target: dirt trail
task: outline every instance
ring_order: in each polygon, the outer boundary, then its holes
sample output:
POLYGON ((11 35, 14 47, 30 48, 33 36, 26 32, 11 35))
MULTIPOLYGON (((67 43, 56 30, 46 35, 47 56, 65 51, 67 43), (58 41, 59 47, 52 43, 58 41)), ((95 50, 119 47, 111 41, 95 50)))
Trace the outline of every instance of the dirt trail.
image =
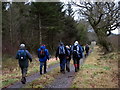
MULTIPOLYGON (((40 77, 39 71, 38 73, 36 73, 30 76, 26 77, 27 81, 26 83, 31 82, 36 79, 40 77)), ((14 84, 7 87, 8 88, 20 88, 24 87, 24 84, 20 83, 22 82, 20 81, 16 83, 14 83, 14 84)), ((55 68, 59 66, 59 64, 56 64, 52 66, 47 69, 48 72, 55 68)))
MULTIPOLYGON (((48 88, 69 88, 71 86, 72 80, 73 80, 75 75, 74 67, 72 64, 70 68, 72 70, 70 72, 66 72, 65 74, 60 75, 56 78, 54 82, 47 86, 45 87, 48 88)), ((36 79, 40 77, 39 71, 38 73, 36 73, 30 76, 26 77, 27 81, 26 83, 31 82, 36 79)), ((25 84, 22 84, 20 80, 19 82, 15 83, 14 84, 7 87, 8 88, 21 88, 25 86, 25 84)), ((54 64, 56 65, 53 65, 46 70, 49 72, 53 69, 59 66, 59 64, 54 64)), ((82 65, 85 59, 81 59, 80 62, 81 66, 82 65)))
MULTIPOLYGON (((71 71, 69 72, 66 71, 66 73, 58 76, 55 81, 50 84, 51 85, 46 86, 46 88, 70 88, 71 84, 72 84, 72 80, 73 80, 76 73, 74 70, 74 66, 72 64, 70 68, 71 71)), ((80 62, 81 66, 82 65, 85 59, 81 59, 80 62)))

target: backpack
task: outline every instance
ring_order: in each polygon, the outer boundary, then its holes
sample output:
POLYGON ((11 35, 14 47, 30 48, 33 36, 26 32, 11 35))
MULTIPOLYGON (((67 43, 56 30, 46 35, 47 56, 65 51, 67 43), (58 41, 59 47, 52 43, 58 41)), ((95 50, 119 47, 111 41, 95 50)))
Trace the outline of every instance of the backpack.
POLYGON ((59 54, 65 54, 65 47, 63 46, 59 46, 59 54))
POLYGON ((40 58, 44 58, 45 56, 45 50, 43 49, 44 50, 40 50, 40 58))
POLYGON ((20 50, 19 55, 19 60, 26 60, 27 58, 27 54, 25 50, 20 50))
POLYGON ((76 58, 80 57, 79 52, 79 47, 77 46, 73 46, 73 57, 77 57, 76 58))

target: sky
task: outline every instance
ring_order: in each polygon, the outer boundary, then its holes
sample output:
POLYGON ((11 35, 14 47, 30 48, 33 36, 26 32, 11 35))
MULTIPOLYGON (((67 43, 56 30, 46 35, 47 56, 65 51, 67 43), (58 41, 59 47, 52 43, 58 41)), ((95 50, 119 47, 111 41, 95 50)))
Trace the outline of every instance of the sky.
POLYGON ((113 30, 112 33, 115 34, 120 34, 120 27, 119 29, 113 30))

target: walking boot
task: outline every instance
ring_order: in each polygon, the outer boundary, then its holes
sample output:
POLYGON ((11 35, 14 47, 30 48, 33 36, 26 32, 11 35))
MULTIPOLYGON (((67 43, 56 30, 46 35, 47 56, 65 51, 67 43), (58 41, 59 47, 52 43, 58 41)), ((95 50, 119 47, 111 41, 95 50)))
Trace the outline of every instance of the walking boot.
POLYGON ((60 71, 62 74, 62 69, 60 71))
POLYGON ((23 74, 22 77, 21 81, 23 85, 24 84, 26 83, 26 77, 25 79, 26 74, 23 74))
POLYGON ((42 75, 42 70, 40 70, 40 75, 42 75))
POLYGON ((44 71, 44 74, 48 73, 46 72, 48 71, 44 71))
POLYGON ((68 68, 68 72, 70 72, 70 68, 68 68))
POLYGON ((62 73, 65 74, 65 70, 63 70, 62 73))
POLYGON ((78 71, 76 67, 75 68, 75 72, 77 72, 78 71))

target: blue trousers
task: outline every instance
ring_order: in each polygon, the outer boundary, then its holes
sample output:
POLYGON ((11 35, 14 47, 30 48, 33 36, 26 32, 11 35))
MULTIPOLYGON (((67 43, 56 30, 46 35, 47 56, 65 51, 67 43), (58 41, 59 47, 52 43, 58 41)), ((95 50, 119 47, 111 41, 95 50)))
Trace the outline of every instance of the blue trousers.
POLYGON ((60 58, 60 71, 65 71, 66 58, 60 58))
POLYGON ((42 62, 40 62, 40 71, 42 74, 42 68, 44 65, 44 74, 46 71, 46 61, 42 62))

